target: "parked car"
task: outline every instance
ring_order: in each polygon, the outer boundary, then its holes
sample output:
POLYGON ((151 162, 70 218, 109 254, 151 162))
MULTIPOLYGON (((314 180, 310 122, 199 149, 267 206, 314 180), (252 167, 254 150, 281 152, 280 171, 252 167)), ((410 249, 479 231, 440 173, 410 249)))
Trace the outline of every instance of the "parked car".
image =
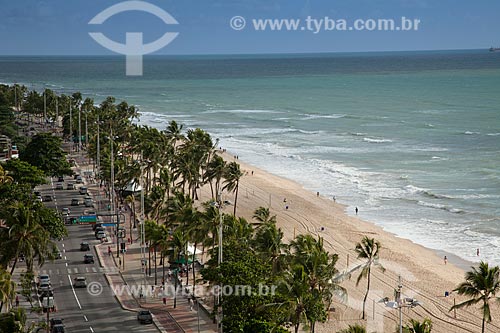
POLYGON ((74 197, 71 201, 71 206, 78 206, 79 204, 79 199, 75 198, 74 197))
POLYGON ((91 254, 85 254, 84 257, 84 263, 86 264, 90 263, 94 263, 94 256, 91 254))
POLYGON ((74 278, 73 287, 76 288, 85 288, 87 286, 86 282, 86 278, 82 276, 81 276, 74 278))
POLYGON ((153 320, 151 312, 148 310, 140 310, 137 315, 137 321, 138 319, 139 323, 144 324, 149 323, 149 324, 153 323, 153 320))
POLYGON ((81 243, 80 244, 80 251, 88 251, 90 250, 90 246, 88 242, 83 242, 81 243))
POLYGON ((44 199, 41 201, 48 202, 53 201, 53 199, 52 195, 44 195, 42 199, 44 199))
POLYGON ((67 190, 74 190, 75 189, 74 184, 75 183, 68 183, 67 186, 67 190))

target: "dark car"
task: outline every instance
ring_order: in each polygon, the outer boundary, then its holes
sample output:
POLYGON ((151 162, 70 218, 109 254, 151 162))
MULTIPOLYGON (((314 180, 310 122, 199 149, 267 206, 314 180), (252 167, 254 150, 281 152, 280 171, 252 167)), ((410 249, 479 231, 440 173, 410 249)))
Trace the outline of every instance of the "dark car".
POLYGON ((80 245, 80 250, 83 251, 88 251, 90 250, 90 246, 88 242, 82 242, 80 245))
POLYGON ((58 182, 63 182, 64 181, 64 177, 62 176, 58 176, 58 182))
POLYGON ((92 225, 92 228, 94 232, 98 227, 100 227, 102 228, 103 227, 102 223, 96 223, 92 225))
POLYGON ((75 198, 74 197, 71 201, 71 206, 78 206, 79 204, 79 200, 75 198))
POLYGON ((50 321, 50 328, 51 328, 57 325, 63 325, 63 319, 55 318, 51 318, 50 321))
POLYGON ((51 332, 52 333, 64 333, 66 332, 64 326, 62 325, 56 325, 52 327, 51 332))
POLYGON ((146 310, 140 310, 137 315, 137 319, 141 324, 152 323, 153 321, 152 315, 150 311, 146 310))
POLYGON ((84 262, 85 264, 94 263, 94 256, 91 254, 85 254, 84 257, 84 262))
POLYGON ((46 202, 53 201, 53 199, 52 195, 44 195, 42 198, 43 201, 46 202))

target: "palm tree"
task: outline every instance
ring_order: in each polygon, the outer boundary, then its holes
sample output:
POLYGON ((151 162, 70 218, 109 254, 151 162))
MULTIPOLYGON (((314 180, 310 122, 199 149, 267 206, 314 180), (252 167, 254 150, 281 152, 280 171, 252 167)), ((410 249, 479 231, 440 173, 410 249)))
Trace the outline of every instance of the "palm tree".
POLYGON ((347 328, 337 332, 339 333, 366 333, 366 328, 358 324, 353 324, 355 325, 349 325, 348 328, 347 328))
POLYGON ((264 225, 268 223, 276 223, 276 215, 271 216, 269 208, 262 207, 258 207, 254 212, 253 218, 259 222, 255 223, 259 226, 264 225))
POLYGON ((420 322, 416 320, 412 319, 411 318, 409 322, 404 328, 404 332, 409 333, 431 333, 432 327, 432 321, 429 319, 424 319, 424 321, 420 322))
POLYGON ((216 199, 216 194, 220 192, 221 181, 224 175, 226 168, 226 163, 223 158, 217 155, 213 155, 213 156, 208 163, 206 170, 204 174, 204 179, 209 182, 211 190, 212 199, 216 199))
POLYGON ((472 270, 466 273, 465 278, 466 281, 461 283, 458 287, 453 290, 458 292, 458 294, 470 297, 470 299, 461 303, 455 305, 449 310, 466 307, 480 303, 483 314, 482 323, 482 333, 485 333, 485 323, 492 321, 490 310, 490 301, 492 298, 496 298, 496 294, 500 289, 500 281, 499 276, 500 272, 500 268, 497 266, 490 268, 487 262, 481 261, 478 267, 472 267, 472 270))
POLYGON ((361 272, 357 279, 356 286, 358 286, 362 278, 367 278, 367 287, 363 302, 362 319, 365 319, 365 310, 366 302, 370 288, 371 270, 372 266, 376 266, 384 273, 385 269, 378 261, 379 257, 379 253, 381 246, 379 242, 372 238, 364 237, 361 242, 356 244, 355 250, 358 255, 357 258, 360 259, 364 259, 365 263, 360 266, 361 272))
POLYGON ((13 178, 7 174, 7 173, 0 164, 0 184, 9 183, 11 183, 13 180, 13 178))
POLYGON ((257 231, 254 238, 254 244, 253 246, 257 253, 272 263, 272 271, 274 275, 284 266, 285 256, 288 246, 283 241, 283 231, 277 227, 275 222, 269 221, 262 225, 257 231))
POLYGON ((222 190, 226 190, 226 189, 230 192, 234 192, 235 194, 234 206, 233 215, 236 215, 236 209, 237 205, 238 193, 239 184, 241 177, 245 174, 240 170, 240 166, 237 162, 232 162, 227 165, 224 175, 225 181, 222 190))
POLYGON ((2 308, 4 303, 10 304, 13 299, 15 295, 15 283, 11 278, 11 274, 5 270, 0 268, 0 312, 2 308))

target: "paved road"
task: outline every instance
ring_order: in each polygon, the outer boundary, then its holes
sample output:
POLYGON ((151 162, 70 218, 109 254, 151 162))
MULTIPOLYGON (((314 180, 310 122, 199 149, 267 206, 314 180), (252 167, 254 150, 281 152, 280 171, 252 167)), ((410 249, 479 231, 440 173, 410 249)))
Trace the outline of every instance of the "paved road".
MULTIPOLYGON (((159 332, 154 325, 142 325, 137 322, 135 312, 126 311, 121 308, 108 285, 98 261, 93 245, 98 243, 90 225, 68 225, 69 236, 63 240, 56 242, 62 254, 62 258, 50 263, 46 263, 39 273, 46 273, 50 275, 54 291, 54 297, 57 308, 57 313, 51 313, 51 317, 63 318, 68 332, 159 332), (88 283, 97 282, 102 286, 102 293, 98 296, 93 295, 85 288, 73 288, 71 281, 78 276, 85 276, 88 283), (95 258, 95 264, 84 264, 83 257, 85 253, 93 253, 95 258), (80 244, 84 240, 91 244, 91 251, 80 251, 80 244)), ((83 202, 83 195, 79 194, 78 190, 54 190, 57 179, 52 179, 53 183, 40 187, 42 196, 51 194, 55 196, 54 201, 46 202, 48 207, 56 207, 60 210, 65 207, 70 208, 72 216, 84 215, 84 210, 92 209, 82 206, 70 206, 71 198, 77 198, 83 202)), ((75 182, 71 177, 65 177, 65 189, 68 182, 75 182)))

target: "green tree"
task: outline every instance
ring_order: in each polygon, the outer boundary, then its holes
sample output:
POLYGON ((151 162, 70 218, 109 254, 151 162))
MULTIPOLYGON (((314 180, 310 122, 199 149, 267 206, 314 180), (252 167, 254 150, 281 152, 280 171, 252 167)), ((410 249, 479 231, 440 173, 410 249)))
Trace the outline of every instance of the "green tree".
POLYGON ((11 278, 11 274, 2 268, 0 268, 0 312, 2 308, 4 303, 11 304, 12 300, 14 299, 15 293, 15 283, 11 278))
POLYGON ((361 242, 356 244, 355 250, 358 255, 357 258, 359 259, 363 259, 365 262, 360 266, 361 270, 356 282, 357 287, 363 278, 367 278, 367 287, 363 302, 362 319, 365 319, 365 310, 366 302, 370 289, 371 272, 372 266, 378 267, 383 273, 386 269, 378 262, 379 258, 379 253, 381 246, 379 242, 372 238, 364 237, 361 242))
POLYGON ((409 323, 405 325, 404 329, 403 329, 405 333, 431 333, 432 327, 432 321, 429 319, 425 319, 421 322, 418 321, 413 319, 410 319, 409 323))
POLYGON ((50 133, 42 133, 33 137, 31 142, 27 145, 25 150, 20 155, 21 160, 25 161, 43 171, 47 176, 68 175, 74 174, 73 173, 70 165, 66 159, 66 155, 61 146, 62 142, 60 138, 54 136, 50 133))
POLYGON ((366 333, 366 330, 364 326, 357 324, 353 324, 355 325, 349 325, 348 328, 347 328, 337 332, 339 333, 366 333))
POLYGON ((485 333, 485 323, 492 320, 490 308, 490 303, 491 299, 498 299, 496 296, 500 289, 500 280, 499 278, 500 270, 499 266, 489 267, 488 263, 481 261, 478 267, 470 267, 473 269, 465 274, 465 281, 460 284, 454 290, 460 295, 468 296, 470 299, 461 303, 454 305, 450 310, 466 307, 480 303, 483 314, 482 321, 482 333, 485 333))
POLYGON ((236 212, 238 195, 239 183, 244 174, 240 169, 240 165, 235 162, 230 162, 226 167, 224 174, 224 185, 222 190, 226 190, 230 192, 234 192, 235 194, 234 204, 233 215, 236 216, 236 212))
POLYGON ((17 159, 12 159, 4 163, 4 168, 13 181, 19 184, 27 184, 32 188, 46 183, 46 177, 43 171, 27 162, 17 159))

